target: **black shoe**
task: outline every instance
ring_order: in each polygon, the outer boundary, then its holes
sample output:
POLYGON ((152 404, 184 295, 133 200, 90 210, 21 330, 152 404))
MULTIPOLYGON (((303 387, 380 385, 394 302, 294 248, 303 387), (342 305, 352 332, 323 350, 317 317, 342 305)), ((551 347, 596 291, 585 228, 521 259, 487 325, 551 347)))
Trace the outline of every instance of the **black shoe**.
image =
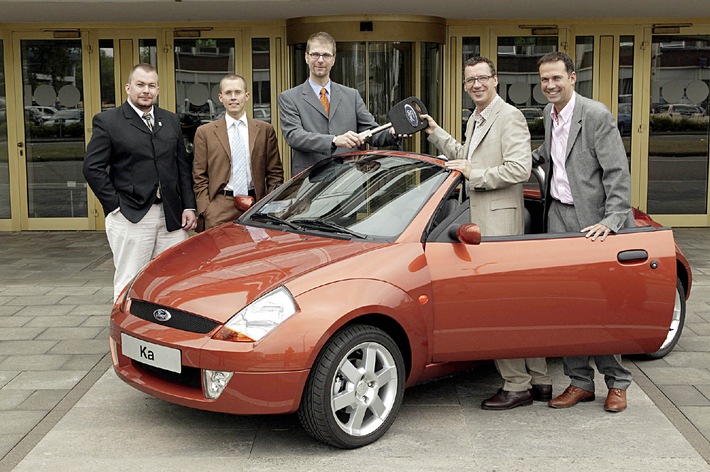
POLYGON ((534 385, 533 383, 531 390, 532 398, 534 401, 547 402, 552 399, 552 385, 534 385))
POLYGON ((513 392, 500 389, 495 395, 483 401, 480 407, 485 410, 506 410, 521 406, 531 405, 534 402, 530 390, 521 392, 513 392))

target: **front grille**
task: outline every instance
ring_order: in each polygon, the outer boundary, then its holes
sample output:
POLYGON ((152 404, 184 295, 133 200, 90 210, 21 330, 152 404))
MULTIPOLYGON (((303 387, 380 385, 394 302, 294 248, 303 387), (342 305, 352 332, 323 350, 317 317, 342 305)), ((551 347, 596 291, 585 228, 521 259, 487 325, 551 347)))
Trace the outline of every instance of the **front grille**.
POLYGON ((197 315, 173 308, 161 306, 153 303, 139 300, 133 300, 130 309, 131 314, 147 321, 177 329, 194 333, 205 334, 210 332, 217 327, 219 323, 197 315), (165 321, 158 320, 153 314, 157 309, 162 309, 168 311, 171 316, 169 320, 165 321))
POLYGON ((201 370, 198 368, 186 366, 182 365, 182 373, 177 373, 169 371, 152 366, 133 360, 132 363, 136 368, 145 372, 150 375, 174 384, 179 384, 187 387, 199 389, 201 390, 202 386, 201 381, 201 370))

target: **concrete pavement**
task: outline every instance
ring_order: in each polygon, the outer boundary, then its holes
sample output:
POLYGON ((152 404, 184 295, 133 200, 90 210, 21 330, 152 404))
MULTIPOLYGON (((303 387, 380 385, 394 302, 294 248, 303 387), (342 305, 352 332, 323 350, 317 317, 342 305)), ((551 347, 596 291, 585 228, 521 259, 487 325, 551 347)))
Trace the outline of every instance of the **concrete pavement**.
MULTIPOLYGON (((636 379, 629 391, 629 410, 613 415, 602 410, 605 389, 601 379, 597 380, 598 400, 569 410, 553 410, 540 403, 506 412, 487 412, 479 409, 480 401, 500 386, 498 377, 491 365, 407 390, 402 409, 391 430, 377 443, 355 451, 339 451, 319 444, 304 433, 294 415, 266 417, 239 417, 192 410, 156 400, 121 383, 109 368, 107 334, 113 268, 104 233, 95 232, 0 233, 0 458, 0 471, 71 470, 196 470, 219 467, 240 470, 396 470, 494 470, 498 471, 559 470, 647 470, 710 471, 710 229, 676 229, 676 237, 693 267, 694 283, 683 335, 675 351, 661 361, 626 360, 636 379)), ((557 394, 568 384, 558 359, 549 360, 557 394)))

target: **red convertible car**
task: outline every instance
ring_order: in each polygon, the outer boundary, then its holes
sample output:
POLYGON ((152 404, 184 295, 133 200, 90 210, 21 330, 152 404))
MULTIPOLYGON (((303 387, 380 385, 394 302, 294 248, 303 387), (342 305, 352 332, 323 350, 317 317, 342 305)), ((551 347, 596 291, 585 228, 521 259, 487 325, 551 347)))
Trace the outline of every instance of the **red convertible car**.
POLYGON ((539 190, 526 193, 530 232, 519 236, 481 237, 476 225, 470 223, 469 200, 460 172, 447 170, 439 158, 402 152, 380 151, 355 153, 326 160, 300 174, 251 207, 238 220, 200 234, 158 256, 130 283, 112 310, 110 334, 111 351, 116 374, 133 387, 167 401, 200 409, 238 414, 268 414, 297 412, 305 430, 321 441, 340 448, 355 448, 375 441, 387 431, 399 411, 405 387, 461 369, 473 361, 504 358, 624 353, 663 356, 673 348, 681 332, 691 283, 690 266, 674 242, 672 229, 661 227, 639 212, 636 227, 609 236, 604 242, 587 240, 582 234, 541 234, 542 204, 539 190))

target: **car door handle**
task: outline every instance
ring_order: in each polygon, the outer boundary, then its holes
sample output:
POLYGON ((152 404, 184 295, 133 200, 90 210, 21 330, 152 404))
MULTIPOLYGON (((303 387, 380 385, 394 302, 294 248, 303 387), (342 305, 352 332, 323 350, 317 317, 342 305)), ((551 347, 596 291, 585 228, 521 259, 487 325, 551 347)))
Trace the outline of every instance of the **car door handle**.
POLYGON ((648 253, 644 250, 637 250, 629 250, 623 251, 618 253, 617 258, 618 262, 623 263, 634 263, 643 262, 648 259, 648 253))

